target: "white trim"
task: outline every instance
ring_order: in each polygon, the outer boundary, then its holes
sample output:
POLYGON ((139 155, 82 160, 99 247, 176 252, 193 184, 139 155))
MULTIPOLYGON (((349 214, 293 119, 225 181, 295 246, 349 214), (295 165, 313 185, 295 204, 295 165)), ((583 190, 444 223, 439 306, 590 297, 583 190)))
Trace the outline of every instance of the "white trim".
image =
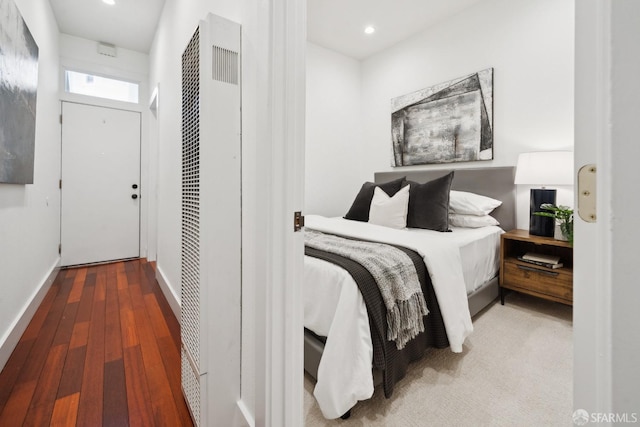
POLYGON ((65 102, 96 106, 141 113, 145 112, 146 106, 142 103, 132 103, 121 101, 73 93, 70 93, 62 91, 59 97, 61 102, 65 102))
POLYGON ((29 301, 25 305, 21 313, 16 319, 0 342, 0 372, 4 367, 34 315, 41 304, 47 293, 54 281, 60 270, 59 263, 60 259, 56 257, 56 260, 50 269, 48 273, 29 301))
MULTIPOLYGON (((140 84, 141 87, 145 86, 145 92, 148 85, 149 74, 148 70, 142 72, 138 71, 128 70, 103 64, 85 60, 80 60, 61 56, 60 60, 61 78, 60 76, 61 92, 65 92, 64 70, 68 70, 98 75, 104 77, 127 81, 140 84)), ((139 96, 139 104, 143 105, 145 97, 139 96)))
POLYGON ((284 426, 304 425, 303 397, 304 355, 303 333, 304 325, 303 293, 300 285, 304 280, 304 231, 293 233, 293 216, 296 211, 302 212, 304 207, 306 88, 306 27, 307 17, 306 1, 287 1, 285 7, 284 21, 280 24, 288 23, 288 27, 283 28, 284 50, 290 53, 282 63, 285 115, 285 132, 288 142, 283 159, 285 164, 291 169, 290 175, 284 178, 289 186, 284 187, 289 199, 284 215, 284 226, 290 237, 287 246, 286 258, 289 262, 290 269, 283 300, 285 323, 284 363, 285 369, 284 426))
MULTIPOLYGON (((147 247, 146 256, 149 261, 157 261, 158 213, 158 180, 159 152, 158 145, 160 129, 160 106, 159 102, 160 92, 160 83, 157 83, 152 93, 149 103, 149 110, 151 114, 147 115, 147 126, 148 132, 146 142, 148 143, 142 153, 146 158, 147 171, 146 176, 146 191, 145 204, 147 207, 146 215, 147 223, 147 247)), ((145 184, 144 179, 144 174, 142 183, 145 184)))
MULTIPOLYGON (((610 139, 603 141, 601 157, 605 166, 603 184, 606 188, 606 223, 601 225, 603 231, 608 230, 606 246, 605 272, 607 300, 600 302, 606 309, 609 332, 606 337, 608 369, 605 390, 611 394, 602 397, 608 401, 612 413, 635 413, 637 419, 640 406, 640 372, 637 368, 637 355, 640 350, 640 313, 636 304, 640 298, 640 289, 637 285, 636 243, 640 238, 640 231, 637 226, 637 213, 640 208, 640 201, 636 196, 636 181, 628 177, 637 174, 637 159, 640 152, 637 142, 640 131, 640 100, 637 96, 640 91, 640 52, 637 48, 637 42, 640 37, 640 3, 636 0, 611 0, 610 17, 605 21, 610 23, 608 42, 610 58, 609 74, 606 80, 610 96, 607 100, 610 116, 603 118, 602 123, 608 125, 607 133, 610 139)), ((623 424, 615 420, 612 425, 623 424)))
POLYGON ((155 276, 157 281, 175 316, 180 322, 180 316, 181 308, 180 297, 174 293, 173 287, 169 285, 169 281, 167 280, 166 276, 160 267, 156 263, 156 272, 155 276))
POLYGON ((597 164, 597 223, 587 223, 576 215, 574 227, 575 239, 574 258, 574 410, 583 409, 590 413, 610 413, 612 409, 612 357, 611 348, 612 314, 611 212, 611 145, 612 137, 610 125, 611 121, 611 0, 582 0, 575 3, 576 13, 575 32, 576 36, 575 87, 575 172, 587 164, 597 164))
POLYGON ((248 203, 243 203, 243 215, 249 224, 244 230, 253 230, 255 257, 242 257, 253 264, 247 268, 247 273, 255 283, 243 283, 247 288, 252 287, 255 304, 255 423, 260 426, 303 426, 303 321, 301 288, 303 259, 303 233, 293 231, 293 212, 302 208, 304 177, 305 56, 306 42, 306 1, 269 0, 261 2, 244 1, 250 16, 243 20, 249 41, 255 46, 256 67, 249 79, 258 81, 246 90, 255 90, 255 117, 246 117, 255 121, 255 134, 243 142, 243 159, 245 145, 253 160, 253 171, 245 170, 248 187, 243 186, 243 196, 247 193, 248 203), (252 213, 248 212, 254 204, 260 209, 252 213))
POLYGON ((128 104, 137 105, 141 103, 140 95, 141 89, 141 81, 132 81, 120 78, 109 76, 100 75, 99 73, 79 71, 69 68, 64 68, 64 85, 62 89, 65 93, 84 96, 94 98, 105 99, 118 102, 123 102, 128 104), (131 100, 120 99, 112 97, 112 91, 103 91, 98 94, 90 94, 79 92, 72 87, 69 83, 70 73, 75 74, 77 78, 84 76, 85 79, 89 77, 102 79, 130 85, 129 92, 131 91, 131 86, 135 86, 137 90, 137 98, 135 101, 131 100))
POLYGON ((243 419, 244 425, 248 427, 255 427, 255 421, 251 412, 243 400, 238 400, 237 402, 237 406, 241 415, 242 415, 243 419))
POLYGON ((147 110, 146 99, 149 95, 149 90, 148 73, 144 73, 129 71, 98 64, 61 57, 60 69, 59 86, 59 97, 61 101, 65 101, 95 105, 118 109, 122 109, 142 112, 147 110), (137 103, 128 102, 86 95, 66 92, 65 75, 66 70, 86 73, 108 78, 139 84, 138 92, 139 98, 137 103))
POLYGON ((611 25, 612 5, 610 0, 596 2, 598 20, 596 30, 598 43, 596 56, 597 62, 596 103, 598 110, 596 126, 597 136, 597 191, 596 205, 597 216, 596 231, 600 257, 597 275, 597 286, 595 290, 596 305, 595 315, 599 326, 595 331, 595 342, 600 353, 594 370, 596 383, 596 408, 598 412, 608 413, 613 410, 612 357, 612 287, 613 276, 611 255, 612 251, 612 200, 611 150, 612 138, 612 131, 611 127, 612 113, 611 67, 612 63, 611 25))
POLYGON ((150 98, 149 105, 149 110, 151 111, 155 118, 157 118, 158 111, 159 105, 159 83, 158 83, 153 90, 150 98))

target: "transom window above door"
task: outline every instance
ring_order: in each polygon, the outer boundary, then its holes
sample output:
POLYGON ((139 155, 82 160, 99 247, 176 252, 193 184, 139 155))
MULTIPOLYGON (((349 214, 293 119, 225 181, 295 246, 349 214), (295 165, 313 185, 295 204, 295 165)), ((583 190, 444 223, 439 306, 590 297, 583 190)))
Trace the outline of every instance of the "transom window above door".
POLYGON ((111 78, 70 70, 65 70, 65 92, 69 93, 89 96, 138 104, 139 100, 139 84, 133 82, 111 78))

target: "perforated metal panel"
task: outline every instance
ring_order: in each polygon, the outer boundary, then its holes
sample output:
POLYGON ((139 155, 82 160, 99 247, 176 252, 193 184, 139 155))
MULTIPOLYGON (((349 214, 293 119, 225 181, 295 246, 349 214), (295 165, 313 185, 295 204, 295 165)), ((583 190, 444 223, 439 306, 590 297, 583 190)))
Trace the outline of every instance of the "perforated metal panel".
POLYGON ((193 369, 189 362, 187 354, 183 346, 181 353, 181 380, 183 392, 187 400, 191 414, 195 424, 199 426, 201 418, 200 415, 200 392, 201 386, 199 381, 200 379, 196 372, 193 369))
POLYGON ((182 359, 182 383, 185 396, 196 425, 200 425, 200 387, 199 383, 200 351, 200 129, 200 70, 199 29, 197 29, 182 56, 182 233, 181 276, 181 335, 183 344, 182 359), (189 355, 194 366, 190 363, 189 355))

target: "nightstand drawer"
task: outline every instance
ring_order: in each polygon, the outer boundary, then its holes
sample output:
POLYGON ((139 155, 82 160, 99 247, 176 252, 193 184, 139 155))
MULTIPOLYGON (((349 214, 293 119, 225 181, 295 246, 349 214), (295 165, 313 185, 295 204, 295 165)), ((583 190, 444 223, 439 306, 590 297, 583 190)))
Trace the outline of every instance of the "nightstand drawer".
POLYGON ((566 272, 561 269, 554 270, 538 268, 531 266, 510 262, 504 262, 504 280, 503 287, 518 289, 519 288, 528 290, 572 301, 572 274, 566 272))

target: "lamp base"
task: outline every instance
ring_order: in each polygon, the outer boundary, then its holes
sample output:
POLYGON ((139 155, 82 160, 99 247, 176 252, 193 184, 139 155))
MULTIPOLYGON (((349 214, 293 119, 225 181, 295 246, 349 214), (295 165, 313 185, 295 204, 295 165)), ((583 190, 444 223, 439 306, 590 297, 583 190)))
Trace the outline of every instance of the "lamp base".
POLYGON ((555 223, 553 218, 535 215, 534 212, 544 212, 544 210, 539 207, 544 203, 556 204, 556 189, 531 189, 530 194, 530 221, 529 234, 548 237, 554 237, 555 223))

